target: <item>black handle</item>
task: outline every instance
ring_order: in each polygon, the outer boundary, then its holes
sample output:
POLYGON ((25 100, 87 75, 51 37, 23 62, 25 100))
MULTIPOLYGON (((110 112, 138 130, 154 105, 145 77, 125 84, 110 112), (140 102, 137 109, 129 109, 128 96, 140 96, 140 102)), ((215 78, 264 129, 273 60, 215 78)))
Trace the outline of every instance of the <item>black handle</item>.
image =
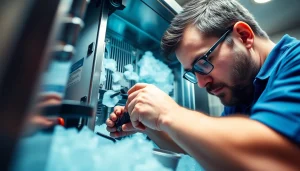
POLYGON ((77 101, 66 100, 59 104, 51 105, 47 106, 42 109, 42 114, 45 116, 57 116, 67 118, 78 118, 82 117, 84 118, 88 118, 93 116, 93 106, 84 104, 81 104, 77 101))
POLYGON ((111 141, 114 143, 116 142, 116 139, 113 138, 99 132, 96 133, 96 134, 111 141))
POLYGON ((128 97, 128 93, 127 95, 128 88, 124 87, 124 88, 120 90, 120 91, 115 93, 111 95, 110 94, 110 98, 114 98, 116 96, 120 95, 124 98, 127 99, 128 97))
POLYGON ((116 123, 115 121, 115 125, 116 127, 118 132, 121 132, 122 130, 122 125, 131 121, 130 118, 129 114, 130 113, 127 112, 123 113, 123 115, 117 119, 116 123))

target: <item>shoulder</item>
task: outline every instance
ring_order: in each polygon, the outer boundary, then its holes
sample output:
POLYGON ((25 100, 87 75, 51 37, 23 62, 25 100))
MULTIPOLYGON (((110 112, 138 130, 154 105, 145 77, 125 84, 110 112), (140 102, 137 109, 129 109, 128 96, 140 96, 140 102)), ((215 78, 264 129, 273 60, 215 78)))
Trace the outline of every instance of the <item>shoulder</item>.
POLYGON ((270 76, 266 87, 264 91, 261 95, 258 100, 254 105, 251 112, 251 118, 258 121, 263 123, 269 127, 290 139, 299 143, 300 141, 300 129, 299 125, 300 121, 300 42, 295 39, 290 41, 282 46, 283 53, 278 54, 281 59, 274 71, 270 76))
POLYGON ((290 41, 286 43, 282 46, 282 50, 284 51, 281 55, 282 61, 281 59, 281 63, 279 69, 287 69, 288 67, 295 66, 300 63, 300 41, 294 38, 290 37, 290 41))

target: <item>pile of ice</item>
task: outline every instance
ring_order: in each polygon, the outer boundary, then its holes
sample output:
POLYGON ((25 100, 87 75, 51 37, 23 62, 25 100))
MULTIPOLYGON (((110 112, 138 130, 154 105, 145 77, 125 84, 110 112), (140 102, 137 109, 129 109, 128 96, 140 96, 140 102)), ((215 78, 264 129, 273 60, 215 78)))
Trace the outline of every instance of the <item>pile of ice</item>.
POLYGON ((95 134, 87 128, 85 127, 78 133, 74 130, 66 130, 61 127, 56 127, 48 168, 49 171, 56 170, 114 170, 133 171, 146 170, 166 170, 152 155, 153 144, 139 136, 134 136, 130 139, 119 141, 115 144, 110 143, 109 141, 95 134))
POLYGON ((105 69, 112 70, 110 71, 115 72, 116 71, 117 63, 114 59, 110 59, 104 58, 103 64, 105 69))
MULTIPOLYGON (((114 59, 110 59, 104 58, 103 63, 103 69, 110 70, 112 73, 112 89, 113 91, 107 92, 103 96, 107 97, 102 100, 102 104, 108 107, 114 107, 118 102, 118 98, 108 98, 110 95, 114 94, 114 90, 116 92, 120 91, 122 87, 120 81, 124 78, 129 81, 132 81, 152 84, 156 86, 168 94, 173 91, 174 85, 173 87, 174 81, 174 76, 171 69, 165 64, 159 60, 154 57, 152 52, 148 51, 142 56, 140 61, 137 63, 139 67, 139 73, 135 72, 132 64, 129 64, 124 67, 126 71, 124 73, 116 72, 117 68, 117 63, 114 59)), ((106 72, 102 71, 100 80, 101 84, 106 80, 106 72)))
MULTIPOLYGON (((152 155, 152 150, 155 145, 153 142, 146 140, 145 135, 141 134, 135 134, 132 137, 123 139, 114 143, 111 141, 97 135, 85 127, 79 132, 75 128, 67 129, 60 126, 57 126, 52 134, 38 133, 35 135, 21 140, 18 151, 16 156, 17 160, 13 164, 12 171, 25 171, 29 170, 34 171, 39 171, 43 170, 50 171, 87 171, 85 170, 94 171, 157 171, 155 170, 164 171, 170 170, 161 165, 152 155)), ((176 171, 199 171, 203 170, 194 159, 184 154, 180 160, 176 171)), ((105 128, 105 125, 95 127, 95 132, 100 132, 103 134, 109 135, 105 128)))
POLYGON ((101 71, 100 84, 103 84, 106 80, 106 69, 111 71, 114 72, 116 71, 117 67, 117 62, 113 59, 111 59, 103 58, 102 66, 101 69, 102 69, 101 71))
POLYGON ((101 124, 103 125, 96 125, 94 131, 95 133, 99 132, 108 136, 109 136, 110 133, 106 130, 106 124, 101 124))
POLYGON ((31 151, 25 151, 29 154, 23 154, 23 158, 18 162, 17 162, 14 170, 31 170, 64 171, 72 170, 81 171, 89 170, 90 171, 113 171, 117 170, 128 171, 151 171, 155 170, 166 171, 170 170, 164 167, 153 157, 152 153, 153 145, 150 141, 146 140, 144 136, 138 135, 114 143, 94 133, 85 126, 79 133, 76 129, 66 129, 57 125, 53 134, 51 146, 46 146, 43 144, 51 142, 50 135, 38 134, 23 141, 27 146, 23 144, 22 148, 31 149, 31 151), (48 156, 43 156, 49 147, 50 148, 48 156), (41 150, 42 146, 47 149, 41 150))
POLYGON ((128 80, 132 80, 136 82, 140 81, 139 80, 139 77, 137 73, 135 71, 134 73, 133 65, 131 64, 129 64, 123 67, 127 70, 124 72, 125 79, 126 78, 128 80))
POLYGON ((204 171, 204 169, 200 166, 196 160, 188 155, 182 155, 180 160, 179 161, 178 165, 176 170, 179 171, 204 171))
POLYGON ((154 57, 152 52, 148 51, 142 56, 142 58, 138 63, 139 68, 140 66, 139 78, 140 76, 139 82, 142 82, 156 85, 158 87, 165 92, 169 94, 173 89, 174 77, 174 76, 171 69, 165 64, 159 60, 154 57))
POLYGON ((119 101, 120 100, 123 98, 119 95, 112 97, 110 97, 116 93, 116 92, 112 90, 108 90, 104 93, 102 101, 102 104, 108 107, 114 107, 119 101))
MULTIPOLYGON (((140 79, 139 78, 138 74, 134 71, 133 66, 132 64, 129 64, 123 67, 127 70, 124 73, 116 72, 117 62, 113 59, 108 59, 104 58, 103 67, 104 68, 111 71, 112 73, 112 90, 109 90, 104 93, 104 96, 102 100, 102 104, 108 107, 114 107, 122 97, 120 96, 116 96, 112 98, 109 97, 121 90, 122 87, 120 83, 121 80, 124 80, 124 76, 128 81, 132 80, 136 82, 140 79)), ((106 72, 102 72, 101 75, 100 84, 102 84, 105 80, 106 82, 106 76, 104 73, 106 72)))

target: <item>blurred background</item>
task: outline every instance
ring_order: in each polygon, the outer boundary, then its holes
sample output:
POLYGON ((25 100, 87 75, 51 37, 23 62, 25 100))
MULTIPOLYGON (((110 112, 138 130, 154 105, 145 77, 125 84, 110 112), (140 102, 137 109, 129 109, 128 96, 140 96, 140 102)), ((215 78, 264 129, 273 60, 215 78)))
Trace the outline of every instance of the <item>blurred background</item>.
MULTIPOLYGON (((300 1, 298 0, 272 0, 268 2, 264 3, 258 3, 253 0, 238 0, 244 7, 250 11, 263 29, 267 32, 271 39, 276 42, 285 34, 289 34, 299 39, 300 37, 300 18, 298 17, 299 13, 300 1)), ((190 0, 175 0, 182 6, 190 0)), ((265 0, 261 1, 264 2, 265 0)))
MULTIPOLYGON (((96 162, 101 159, 110 163, 115 156, 136 151, 137 144, 131 144, 127 151, 116 151, 112 154, 101 146, 108 143, 97 139, 99 133, 108 135, 104 124, 115 105, 125 105, 127 100, 126 91, 138 82, 151 83, 162 89, 179 104, 192 110, 197 110, 212 116, 218 116, 223 112, 223 107, 218 98, 209 95, 205 89, 201 89, 182 78, 184 70, 173 54, 172 60, 165 59, 160 52, 160 41, 163 34, 176 14, 180 12, 187 0, 53 0, 49 1, 35 0, 2 0, 0 8, 0 104, 0 111, 2 118, 0 122, 0 130, 1 170, 64 170, 68 169, 87 170, 109 168, 113 165, 100 165, 96 162), (56 124, 63 126, 54 130, 56 124), (83 132, 79 136, 78 131, 83 132)), ((259 0, 239 0, 248 9, 274 42, 278 42, 285 33, 300 39, 300 33, 299 0, 272 0, 265 3, 255 2, 259 0)), ((178 165, 179 170, 195 170, 195 160, 185 158, 184 162, 178 165)), ((134 168, 139 165, 131 163, 134 168)), ((121 166, 128 167, 129 163, 121 166)))

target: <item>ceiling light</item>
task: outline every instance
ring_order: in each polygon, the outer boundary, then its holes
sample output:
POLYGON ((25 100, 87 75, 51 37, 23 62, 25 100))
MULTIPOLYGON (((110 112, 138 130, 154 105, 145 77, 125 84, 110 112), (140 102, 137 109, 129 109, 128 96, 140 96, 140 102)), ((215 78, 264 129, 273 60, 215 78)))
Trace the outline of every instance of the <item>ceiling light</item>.
POLYGON ((259 4, 263 3, 266 3, 272 1, 270 0, 254 0, 255 3, 261 3, 259 4))

